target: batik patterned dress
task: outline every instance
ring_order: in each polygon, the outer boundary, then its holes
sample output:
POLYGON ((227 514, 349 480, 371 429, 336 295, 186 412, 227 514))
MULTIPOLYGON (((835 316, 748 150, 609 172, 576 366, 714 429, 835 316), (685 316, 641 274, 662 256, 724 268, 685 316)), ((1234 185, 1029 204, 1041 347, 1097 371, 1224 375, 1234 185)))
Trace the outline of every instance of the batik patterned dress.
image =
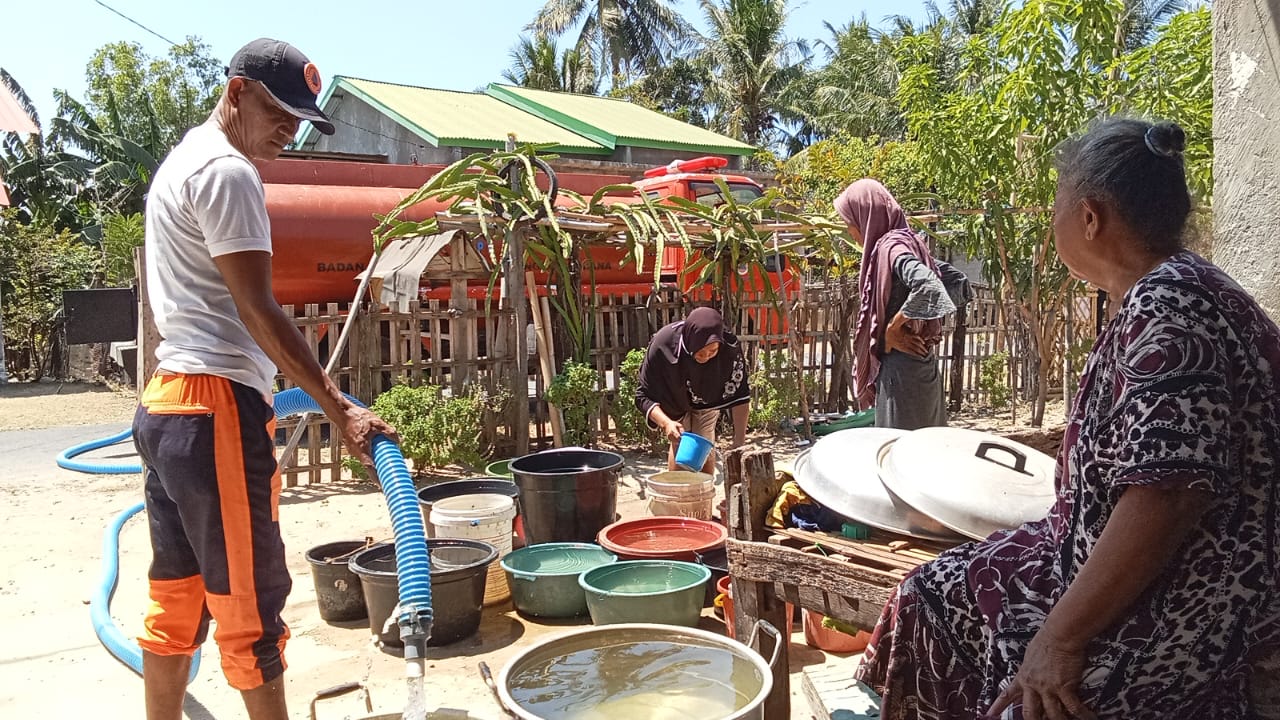
MULTIPOLYGON (((981 717, 1016 674, 1028 644, 1088 558, 1125 488, 1134 485, 1190 486, 1212 493, 1207 509, 1165 569, 1116 624, 1089 642, 1079 698, 1101 718, 1194 718, 1205 720, 1246 717, 1249 658, 1280 647, 1278 486, 1280 482, 1280 331, 1234 281, 1199 256, 1185 251, 1160 264, 1131 288, 1089 357, 1058 462, 1056 502, 1045 519, 946 552, 905 579, 882 614, 857 677, 883 694, 882 714, 887 719, 981 717)), ((1014 705, 1004 717, 1021 718, 1021 705, 1014 705)), ((1145 548, 1130 549, 1140 559, 1145 548)))

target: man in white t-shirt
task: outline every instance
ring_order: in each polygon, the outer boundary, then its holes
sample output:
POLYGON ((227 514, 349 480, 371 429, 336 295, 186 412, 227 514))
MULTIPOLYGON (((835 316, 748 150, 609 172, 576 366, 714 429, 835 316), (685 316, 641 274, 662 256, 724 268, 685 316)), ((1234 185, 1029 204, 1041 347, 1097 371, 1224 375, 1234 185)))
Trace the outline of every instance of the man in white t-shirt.
POLYGON ((146 386, 134 422, 134 438, 145 467, 145 488, 153 555, 149 573, 151 604, 141 638, 148 720, 180 719, 191 657, 206 637, 211 617, 226 679, 241 693, 251 720, 286 720, 283 647, 290 633, 280 614, 291 587, 278 520, 280 477, 274 454, 274 413, 270 403, 277 368, 312 397, 341 432, 347 448, 371 468, 370 442, 377 433, 394 437, 394 430, 375 415, 344 398, 271 294, 271 237, 261 180, 251 160, 274 160, 295 135, 301 118, 330 135, 335 129, 316 104, 321 75, 300 51, 284 42, 263 38, 245 45, 231 60, 225 92, 207 122, 191 130, 155 174, 146 205, 146 263, 149 299, 163 340, 157 349, 158 371, 146 386))

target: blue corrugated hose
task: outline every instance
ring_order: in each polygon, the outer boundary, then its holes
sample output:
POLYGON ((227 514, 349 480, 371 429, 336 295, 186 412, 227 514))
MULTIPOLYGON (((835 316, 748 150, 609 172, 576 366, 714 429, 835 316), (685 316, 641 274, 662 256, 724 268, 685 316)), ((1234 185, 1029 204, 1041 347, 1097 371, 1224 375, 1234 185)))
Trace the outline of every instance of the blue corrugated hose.
POLYGON ((142 472, 141 464, 137 461, 96 461, 92 462, 72 460, 79 455, 94 450, 124 442, 132 439, 132 429, 127 429, 115 435, 79 444, 65 450, 56 457, 57 466, 70 470, 93 474, 134 474, 142 472))
MULTIPOLYGON (((384 435, 376 435, 372 442, 372 453, 377 476, 388 505, 393 528, 401 614, 398 619, 407 660, 420 659, 423 655, 433 616, 431 603, 430 562, 425 527, 413 482, 398 445, 384 435)), ((317 403, 300 388, 291 388, 275 395, 274 403, 277 419, 305 412, 321 413, 317 403)), ((349 400, 358 404, 357 400, 348 396, 349 400)))
MULTIPOLYGON (((91 598, 90 607, 91 622, 99 640, 111 654, 138 674, 142 674, 142 652, 135 639, 126 637, 112 617, 110 611, 110 604, 116 588, 119 574, 119 535, 124 525, 130 518, 144 510, 146 504, 139 502, 117 516, 105 532, 102 547, 102 581, 91 598)), ((197 648, 190 667, 188 682, 194 681, 200 665, 200 653, 197 648)))

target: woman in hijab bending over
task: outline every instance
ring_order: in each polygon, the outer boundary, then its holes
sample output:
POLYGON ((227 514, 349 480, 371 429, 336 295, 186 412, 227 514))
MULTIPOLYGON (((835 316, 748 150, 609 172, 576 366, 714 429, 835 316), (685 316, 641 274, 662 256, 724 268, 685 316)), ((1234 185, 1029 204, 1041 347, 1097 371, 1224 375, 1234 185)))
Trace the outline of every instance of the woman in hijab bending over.
POLYGON ((942 318, 973 297, 968 281, 962 272, 932 257, 926 244, 910 229, 900 205, 880 182, 863 178, 850 185, 835 199, 834 207, 847 225, 851 236, 864 250, 859 275, 860 309, 855 331, 853 389, 859 408, 876 407, 876 426, 912 430, 924 427, 946 425, 940 372, 935 351, 941 336, 942 318))
MULTIPOLYGON (((635 400, 649 427, 661 431, 671 443, 668 459, 668 469, 675 470, 675 449, 683 431, 693 432, 714 442, 717 420, 722 409, 731 408, 734 428, 733 445, 738 446, 744 441, 748 416, 750 393, 744 359, 736 336, 726 331, 721 313, 711 308, 703 307, 691 311, 686 319, 663 327, 652 338, 639 374, 639 381, 635 400)), ((701 470, 707 473, 714 473, 715 455, 713 450, 701 470)))

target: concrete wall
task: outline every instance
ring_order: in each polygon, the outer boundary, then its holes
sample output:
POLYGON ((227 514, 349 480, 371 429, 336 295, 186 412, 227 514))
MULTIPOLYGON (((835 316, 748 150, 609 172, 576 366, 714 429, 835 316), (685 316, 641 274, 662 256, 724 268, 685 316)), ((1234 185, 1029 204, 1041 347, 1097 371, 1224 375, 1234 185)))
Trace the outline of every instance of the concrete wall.
POLYGON ((1216 0, 1212 8, 1214 27, 1214 207, 1213 260, 1252 293, 1273 318, 1280 320, 1280 3, 1275 0, 1216 0))

